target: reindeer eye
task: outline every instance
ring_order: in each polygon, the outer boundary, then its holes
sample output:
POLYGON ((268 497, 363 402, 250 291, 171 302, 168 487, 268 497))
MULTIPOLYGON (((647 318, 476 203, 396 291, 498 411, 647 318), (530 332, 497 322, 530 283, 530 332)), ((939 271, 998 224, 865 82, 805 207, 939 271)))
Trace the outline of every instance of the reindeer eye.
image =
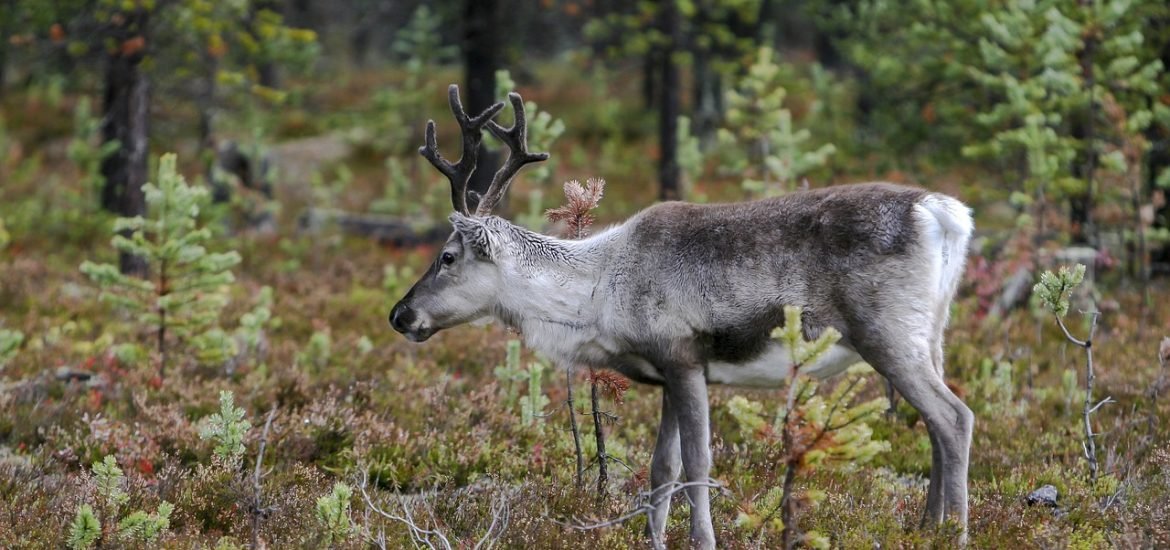
POLYGON ((441 263, 445 266, 450 265, 455 261, 455 255, 450 252, 443 252, 440 258, 441 263))

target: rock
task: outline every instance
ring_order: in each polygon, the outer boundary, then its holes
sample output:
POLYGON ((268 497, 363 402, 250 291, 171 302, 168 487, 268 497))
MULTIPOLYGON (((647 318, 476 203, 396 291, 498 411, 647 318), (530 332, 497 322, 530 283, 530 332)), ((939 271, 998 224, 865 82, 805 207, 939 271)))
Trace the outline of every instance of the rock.
POLYGON ((1017 307, 1026 303, 1034 283, 1034 274, 1028 267, 1020 267, 1005 281, 1001 292, 989 310, 989 315, 995 317, 1002 317, 1017 307))
POLYGON ((1059 264, 1084 264, 1088 269, 1092 269, 1096 261, 1099 254, 1098 250, 1094 248, 1085 246, 1073 246, 1058 250, 1054 254, 1054 260, 1059 264))
POLYGON ((85 382, 89 381, 93 377, 93 373, 74 369, 67 366, 61 366, 56 369, 55 374, 56 379, 68 382, 76 381, 85 382))
POLYGON ((1054 508, 1058 506, 1058 490, 1052 485, 1044 485, 1027 495, 1026 502, 1030 505, 1036 505, 1038 504, 1054 508))
POLYGON ((299 229, 303 232, 311 234, 320 233, 327 225, 334 224, 344 232, 348 234, 373 238, 383 243, 401 247, 440 243, 444 242, 451 233, 451 225, 444 223, 433 224, 430 222, 383 215, 353 213, 335 209, 309 208, 298 220, 299 229))

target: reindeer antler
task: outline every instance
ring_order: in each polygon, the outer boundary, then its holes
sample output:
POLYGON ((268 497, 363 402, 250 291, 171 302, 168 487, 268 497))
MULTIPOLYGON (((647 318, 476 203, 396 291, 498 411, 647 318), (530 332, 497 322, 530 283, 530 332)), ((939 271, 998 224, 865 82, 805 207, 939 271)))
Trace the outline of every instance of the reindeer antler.
POLYGON ((470 214, 466 200, 466 191, 468 182, 477 165, 479 148, 482 140, 482 129, 505 105, 498 101, 476 117, 469 117, 462 106, 457 85, 453 84, 449 86, 449 103, 452 111, 461 130, 463 146, 461 157, 457 163, 452 163, 444 159, 438 150, 434 120, 428 120, 425 135, 425 145, 419 148, 419 153, 423 156, 450 181, 452 201, 455 210, 464 214, 470 214))
POLYGON ((509 155, 503 166, 494 175, 489 188, 479 202, 476 212, 476 216, 484 216, 490 213, 500 200, 515 174, 526 164, 547 160, 549 156, 548 152, 538 153, 528 153, 526 138, 526 118, 523 100, 518 93, 512 92, 507 96, 514 110, 514 124, 507 130, 494 121, 488 121, 487 128, 495 137, 508 146, 509 155))

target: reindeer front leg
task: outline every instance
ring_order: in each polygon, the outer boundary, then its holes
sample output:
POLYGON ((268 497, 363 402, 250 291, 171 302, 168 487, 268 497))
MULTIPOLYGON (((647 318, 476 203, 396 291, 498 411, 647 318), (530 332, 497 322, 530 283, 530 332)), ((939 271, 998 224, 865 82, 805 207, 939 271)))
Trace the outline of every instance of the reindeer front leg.
MULTIPOLYGON (((700 482, 708 480, 711 463, 709 433, 709 407, 706 382, 703 370, 699 364, 676 364, 664 370, 665 389, 669 396, 670 406, 678 425, 683 471, 688 482, 700 482)), ((710 511, 708 486, 687 487, 686 493, 691 504, 691 545, 701 549, 712 549, 716 546, 710 511)))
POLYGON ((669 393, 664 385, 662 389, 662 413, 650 470, 651 490, 651 501, 655 507, 647 526, 647 534, 653 540, 660 542, 664 541, 665 529, 671 503, 671 495, 666 491, 658 492, 663 486, 678 479, 682 468, 682 461, 677 418, 672 408, 669 393))

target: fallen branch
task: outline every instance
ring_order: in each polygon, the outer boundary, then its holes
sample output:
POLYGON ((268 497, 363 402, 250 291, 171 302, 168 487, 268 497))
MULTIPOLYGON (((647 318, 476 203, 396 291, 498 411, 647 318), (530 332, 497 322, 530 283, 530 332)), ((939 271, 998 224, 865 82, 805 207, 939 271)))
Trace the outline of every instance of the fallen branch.
POLYGON ((259 537, 260 529, 260 520, 271 512, 273 507, 264 507, 262 496, 262 478, 267 473, 263 471, 263 459, 272 423, 277 411, 275 404, 267 415, 264 427, 261 435, 260 442, 253 474, 252 485, 253 492, 250 505, 251 511, 252 535, 252 548, 257 549, 261 548, 259 537))
POLYGON ((658 536, 658 530, 653 523, 653 511, 661 504, 668 501, 675 493, 682 492, 691 487, 701 487, 723 489, 723 485, 711 479, 701 481, 685 482, 673 481, 650 490, 640 492, 635 498, 633 508, 629 511, 612 519, 591 523, 587 523, 577 520, 567 522, 549 518, 553 522, 568 528, 582 531, 593 530, 623 524, 641 515, 645 515, 649 524, 647 531, 650 533, 652 545, 656 550, 665 549, 665 544, 658 536))
POLYGON ((450 235, 451 227, 444 223, 432 224, 425 226, 404 218, 380 215, 355 213, 334 209, 309 208, 299 219, 298 224, 301 230, 309 232, 317 232, 327 225, 334 224, 342 231, 349 234, 372 238, 380 242, 397 246, 411 246, 425 244, 441 243, 450 235))
MULTIPOLYGON (((397 494, 394 499, 402 511, 401 515, 384 510, 374 503, 368 491, 369 479, 368 472, 363 468, 359 487, 367 512, 372 512, 384 518, 403 524, 407 528, 414 548, 427 548, 431 550, 452 550, 451 542, 443 532, 439 530, 437 525, 432 528, 422 527, 415 519, 407 502, 397 494)), ((475 550, 486 550, 492 548, 499 540, 507 528, 510 518, 511 504, 510 491, 500 491, 493 495, 491 507, 491 521, 485 534, 473 545, 475 550)), ((386 548, 384 532, 380 531, 377 538, 367 534, 367 541, 381 548, 386 548)), ((437 524, 432 513, 432 523, 437 524)))

